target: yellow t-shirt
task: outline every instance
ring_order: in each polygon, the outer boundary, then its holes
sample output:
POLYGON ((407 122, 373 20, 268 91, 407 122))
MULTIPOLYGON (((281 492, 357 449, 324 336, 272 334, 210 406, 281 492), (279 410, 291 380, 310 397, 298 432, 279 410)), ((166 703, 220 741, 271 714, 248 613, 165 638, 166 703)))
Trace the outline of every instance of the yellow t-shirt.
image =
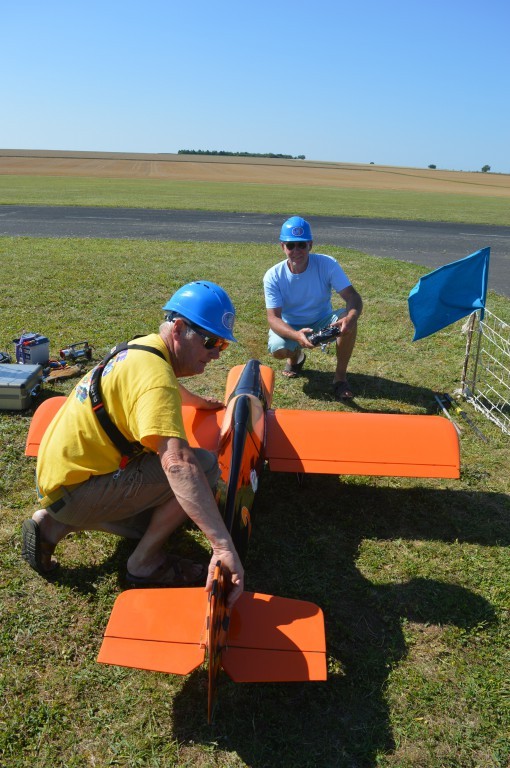
MULTIPOLYGON (((150 352, 135 349, 122 352, 109 362, 102 374, 101 387, 104 405, 112 421, 130 442, 139 441, 146 449, 155 451, 155 437, 175 437, 187 440, 182 417, 182 405, 179 389, 166 346, 158 333, 135 339, 132 343, 153 347, 163 352, 168 363, 150 352)), ((96 416, 92 410, 89 389, 92 372, 88 372, 77 385, 48 427, 41 442, 37 464, 38 493, 44 498, 62 486, 71 486, 84 482, 91 476, 111 473, 118 470, 121 454, 104 432, 96 416)), ((43 498, 43 504, 51 502, 43 498)))

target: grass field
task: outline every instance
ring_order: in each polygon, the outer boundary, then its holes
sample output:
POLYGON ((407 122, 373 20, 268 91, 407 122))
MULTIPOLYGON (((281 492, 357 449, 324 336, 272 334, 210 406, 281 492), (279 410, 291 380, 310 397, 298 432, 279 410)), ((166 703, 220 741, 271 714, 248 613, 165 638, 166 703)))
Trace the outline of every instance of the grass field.
MULTIPOLYGON (((54 579, 46 582, 20 560, 20 524, 35 508, 34 461, 22 455, 31 413, 0 413, 1 576, 0 763, 11 768, 88 768, 94 766, 210 768, 508 768, 510 757, 509 613, 510 599, 510 446, 501 431, 465 406, 488 440, 487 446, 467 427, 461 436, 462 474, 460 481, 308 476, 300 489, 294 476, 263 473, 254 517, 254 531, 247 563, 247 589, 314 601, 323 608, 326 620, 329 680, 323 684, 237 685, 222 676, 214 724, 206 725, 207 674, 202 669, 185 678, 98 665, 95 661, 112 604, 121 590, 130 543, 97 532, 67 538, 58 549, 61 567, 54 579)), ((228 288, 239 310, 235 344, 204 375, 188 383, 199 392, 222 395, 228 369, 253 357, 273 366, 267 352, 261 278, 266 268, 279 258, 277 246, 126 241, 1 238, 2 290, 0 297, 0 349, 13 352, 12 340, 24 330, 47 334, 54 356, 61 346, 88 338, 98 360, 113 343, 157 328, 165 300, 182 283, 199 277, 214 280, 228 288)), ((331 247, 364 298, 365 309, 351 371, 360 411, 436 414, 433 390, 453 392, 461 376, 465 342, 458 324, 413 345, 405 298, 424 268, 331 247)), ((333 357, 318 350, 311 355, 303 377, 289 382, 276 373, 275 406, 326 410, 346 407, 331 401, 330 386, 333 357)), ((207 545, 191 527, 172 538, 171 549, 207 561, 207 545)), ((510 320, 510 302, 491 293, 487 306, 497 315, 510 320)), ((39 399, 71 390, 71 380, 45 387, 39 399)))
MULTIPOLYGON (((490 443, 486 445, 466 426, 461 437, 462 472, 460 481, 308 476, 302 488, 293 476, 263 473, 254 518, 254 531, 247 563, 247 589, 315 601, 325 612, 329 678, 325 684, 237 685, 222 677, 214 725, 206 726, 206 673, 202 669, 185 678, 98 665, 95 660, 113 601, 124 587, 123 576, 131 544, 96 532, 69 537, 59 548, 61 567, 53 581, 44 581, 20 560, 20 523, 35 510, 34 461, 22 455, 31 413, 0 413, 0 648, 0 763, 11 768, 81 768, 112 766, 159 768, 508 768, 510 764, 510 585, 510 445, 499 429, 465 406, 490 443)), ((90 157, 0 151, 0 204, 113 205, 370 216, 508 224, 509 177, 488 174, 454 174, 416 169, 397 169, 339 164, 191 161, 180 156, 90 157)), ((54 356, 60 347, 88 338, 98 360, 113 343, 158 328, 161 306, 178 285, 201 276, 226 286, 240 311, 235 331, 238 339, 205 374, 188 383, 199 392, 222 395, 229 368, 254 356, 273 366, 267 354, 261 276, 279 256, 275 246, 127 241, 0 238, 3 291, 0 295, 0 350, 13 352, 12 340, 24 330, 47 334, 54 356)), ((424 268, 330 247, 366 300, 351 371, 360 411, 436 414, 434 390, 451 391, 459 384, 465 345, 459 323, 414 345, 405 298, 424 268)), ((332 355, 314 351, 301 379, 289 382, 276 374, 275 406, 323 410, 344 408, 330 399, 332 355)), ((191 527, 172 538, 171 549, 207 561, 207 541, 191 527)), ((510 301, 490 293, 488 308, 510 323, 510 301)), ((71 380, 45 387, 37 401, 72 389, 71 380)))

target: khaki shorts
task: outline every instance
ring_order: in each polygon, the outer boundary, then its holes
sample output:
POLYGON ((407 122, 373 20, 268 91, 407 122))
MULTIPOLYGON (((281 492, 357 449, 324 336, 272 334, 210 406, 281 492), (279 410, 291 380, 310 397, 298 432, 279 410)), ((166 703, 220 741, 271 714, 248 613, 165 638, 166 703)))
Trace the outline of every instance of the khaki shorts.
MULTIPOLYGON (((162 468, 159 455, 145 453, 129 462, 124 471, 103 475, 94 476, 70 492, 62 486, 64 504, 55 512, 48 506, 48 512, 57 520, 66 524, 85 529, 93 529, 106 523, 122 521, 125 525, 127 535, 142 535, 151 517, 154 508, 174 497, 174 493, 162 468)), ((205 474, 211 488, 214 490, 220 475, 216 454, 207 450, 198 448, 192 449, 205 474)))

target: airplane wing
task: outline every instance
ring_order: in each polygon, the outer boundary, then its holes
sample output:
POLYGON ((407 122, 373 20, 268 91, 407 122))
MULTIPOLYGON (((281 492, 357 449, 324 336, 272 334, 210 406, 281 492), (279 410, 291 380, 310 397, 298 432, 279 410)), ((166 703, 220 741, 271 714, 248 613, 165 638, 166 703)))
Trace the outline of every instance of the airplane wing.
POLYGON ((217 451, 221 427, 225 413, 226 408, 221 408, 217 410, 198 410, 191 406, 183 406, 182 410, 184 425, 188 441, 191 447, 200 447, 213 451, 217 451))
MULTIPOLYGON (((265 441, 261 454, 272 471, 389 476, 458 478, 460 471, 459 441, 452 424, 437 416, 310 411, 275 409, 267 409, 265 441)), ((203 447, 215 451, 227 444, 232 409, 198 410, 189 406, 183 406, 183 417, 186 431, 191 447, 203 447)), ((229 372, 226 396, 242 397, 245 390, 251 393, 251 401, 260 400, 265 407, 270 402, 274 377, 272 369, 252 361, 245 366, 236 366, 229 372), (249 387, 236 387, 244 369, 248 369, 249 387), (254 372, 258 374, 257 367, 260 371, 260 385, 253 384, 254 372)), ((30 425, 25 450, 26 456, 36 456, 46 427, 67 398, 59 396, 45 400, 35 412, 30 425)), ((226 482, 226 466, 230 457, 224 457, 226 482)), ((259 407, 256 418, 260 420, 259 407)))
MULTIPOLYGON (((245 558, 251 534, 251 511, 264 463, 273 471, 280 472, 405 477, 458 478, 460 473, 459 438, 452 423, 436 416, 269 409, 274 385, 274 371, 252 359, 244 366, 235 366, 228 375, 226 393, 227 406, 216 410, 199 410, 185 405, 182 410, 186 433, 191 446, 207 448, 217 453, 221 475, 216 492, 216 501, 241 558, 245 558)), ((36 411, 30 427, 26 450, 27 455, 36 455, 45 428, 65 398, 52 398, 44 402, 36 411)))
POLYGON ((265 456, 270 470, 283 472, 412 477, 458 478, 460 471, 459 445, 458 436, 452 424, 439 416, 287 410, 267 410, 265 456))
POLYGON ((37 456, 40 444, 47 427, 58 411, 67 400, 67 396, 57 396, 44 400, 36 410, 31 420, 25 446, 25 455, 33 457, 37 456))
MULTIPOLYGON (((452 424, 439 416, 398 414, 312 411, 279 409, 270 409, 274 383, 274 370, 251 359, 245 366, 235 366, 229 373, 226 390, 227 408, 218 414, 218 429, 221 436, 228 436, 235 402, 243 398, 247 401, 246 430, 252 436, 256 431, 255 426, 260 420, 260 410, 265 412, 265 434, 260 451, 270 470, 284 472, 443 478, 458 478, 460 474, 460 457, 458 436, 452 424)), ((239 432, 244 428, 238 421, 234 429, 239 432)), ((220 437, 220 460, 224 440, 220 437)), ((212 431, 212 418, 206 418, 212 431)))

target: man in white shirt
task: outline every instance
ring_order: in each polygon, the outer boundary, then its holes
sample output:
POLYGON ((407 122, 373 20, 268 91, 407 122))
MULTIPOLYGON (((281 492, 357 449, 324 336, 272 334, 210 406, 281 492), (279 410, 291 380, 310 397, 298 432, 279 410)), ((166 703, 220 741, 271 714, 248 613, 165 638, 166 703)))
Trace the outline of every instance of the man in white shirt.
POLYGON ((333 393, 337 400, 351 400, 354 395, 347 381, 347 368, 355 345, 358 319, 362 311, 363 304, 360 296, 337 261, 328 255, 312 253, 313 239, 309 223, 301 217, 293 216, 283 223, 280 236, 280 244, 286 258, 268 270, 264 277, 264 293, 269 327, 268 350, 277 359, 287 359, 282 374, 290 379, 299 375, 306 359, 305 349, 314 347, 307 337, 313 332, 330 325, 338 327, 341 333, 336 339, 336 367, 333 380, 333 393), (345 307, 334 312, 331 301, 332 291, 336 291, 345 302, 345 307))

